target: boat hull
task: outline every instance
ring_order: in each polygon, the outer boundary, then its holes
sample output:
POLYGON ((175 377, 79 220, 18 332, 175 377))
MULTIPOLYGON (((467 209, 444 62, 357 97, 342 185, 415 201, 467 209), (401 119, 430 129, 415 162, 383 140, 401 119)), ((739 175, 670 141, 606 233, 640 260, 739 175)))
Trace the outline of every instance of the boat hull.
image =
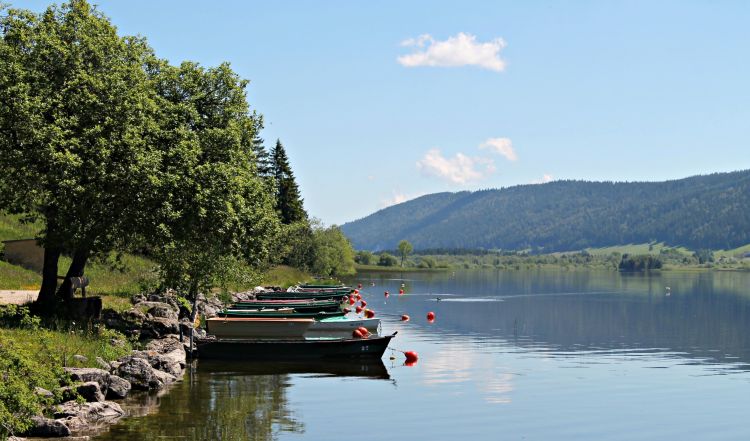
POLYGON ((321 292, 317 291, 311 292, 295 292, 279 291, 277 292, 264 292, 255 294, 256 299, 263 300, 286 300, 295 299, 318 300, 328 300, 330 299, 339 301, 343 301, 348 295, 348 293, 340 292, 321 292))
POLYGON ((279 299, 275 300, 245 301, 239 302, 235 302, 232 309, 247 309, 270 308, 283 308, 290 307, 299 312, 311 313, 320 312, 335 312, 341 310, 341 302, 338 300, 321 300, 299 299, 279 299))
POLYGON ((197 341, 198 357, 204 359, 250 360, 279 361, 321 360, 332 359, 380 359, 394 335, 374 337, 367 339, 290 339, 286 340, 248 339, 240 339, 232 340, 228 339, 214 340, 206 339, 197 341))
POLYGON ((223 318, 210 318, 206 320, 207 333, 219 338, 302 338, 315 320, 307 318, 265 318, 225 317, 223 318))
POLYGON ((351 332, 356 329, 364 326, 368 331, 377 333, 380 326, 380 319, 375 318, 351 319, 340 317, 341 318, 336 318, 317 320, 312 324, 308 330, 308 335, 317 332, 351 332))

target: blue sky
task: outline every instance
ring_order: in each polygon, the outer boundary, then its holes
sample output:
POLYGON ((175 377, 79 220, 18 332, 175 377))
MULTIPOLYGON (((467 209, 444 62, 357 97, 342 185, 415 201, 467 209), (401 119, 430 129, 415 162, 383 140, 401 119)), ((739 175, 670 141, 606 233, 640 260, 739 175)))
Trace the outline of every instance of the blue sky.
MULTIPOLYGON (((94 1, 123 34, 145 35, 158 55, 175 63, 188 59, 210 66, 227 60, 239 74, 250 80, 249 101, 266 118, 265 138, 269 146, 279 137, 287 149, 309 212, 329 224, 349 221, 369 214, 389 204, 433 192, 493 188, 559 179, 612 180, 667 180, 697 174, 750 168, 750 2, 647 1, 509 2, 466 1, 352 2, 132 1, 94 1)), ((12 5, 42 11, 50 1, 11 1, 12 5)))

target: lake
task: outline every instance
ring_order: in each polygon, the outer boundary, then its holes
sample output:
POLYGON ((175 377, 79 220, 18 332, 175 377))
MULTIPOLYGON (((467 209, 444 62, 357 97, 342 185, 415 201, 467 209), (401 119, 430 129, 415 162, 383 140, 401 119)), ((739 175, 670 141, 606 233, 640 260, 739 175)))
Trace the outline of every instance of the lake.
POLYGON ((363 284, 364 299, 383 321, 383 333, 399 332, 390 347, 419 352, 418 363, 405 367, 402 353, 388 350, 381 363, 255 365, 247 363, 194 362, 182 381, 159 395, 140 395, 129 400, 128 410, 139 417, 125 419, 95 439, 103 440, 166 439, 207 440, 378 440, 401 439, 458 440, 639 440, 692 439, 729 440, 750 439, 750 425, 746 422, 750 394, 750 274, 733 272, 665 272, 648 275, 589 271, 519 271, 467 270, 453 272, 365 273, 347 282, 363 284), (424 316, 433 310, 437 319, 429 324, 424 316), (411 316, 409 323, 398 320, 403 313, 411 316), (397 295, 402 282, 407 294, 397 295))

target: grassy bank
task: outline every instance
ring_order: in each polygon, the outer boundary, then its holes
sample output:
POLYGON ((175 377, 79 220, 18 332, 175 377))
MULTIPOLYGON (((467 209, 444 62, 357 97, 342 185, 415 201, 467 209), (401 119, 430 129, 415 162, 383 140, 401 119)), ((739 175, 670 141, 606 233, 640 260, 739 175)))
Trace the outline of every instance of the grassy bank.
POLYGON ((58 321, 42 324, 39 318, 29 316, 27 308, 10 305, 0 307, 0 371, 3 375, 0 384, 0 440, 12 432, 20 432, 29 427, 29 417, 40 414, 61 399, 58 389, 60 385, 68 384, 69 380, 62 370, 65 366, 97 367, 96 356, 108 361, 116 359, 130 352, 132 347, 121 334, 101 327, 58 321), (53 397, 46 397, 35 392, 38 386, 53 393, 53 397))

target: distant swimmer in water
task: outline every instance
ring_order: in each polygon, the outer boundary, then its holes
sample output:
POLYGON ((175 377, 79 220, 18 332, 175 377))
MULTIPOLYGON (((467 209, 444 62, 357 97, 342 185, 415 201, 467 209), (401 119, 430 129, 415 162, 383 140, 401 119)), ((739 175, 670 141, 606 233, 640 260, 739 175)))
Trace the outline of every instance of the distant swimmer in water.
POLYGON ((441 301, 442 299, 440 297, 436 297, 435 301, 436 300, 437 301, 441 301))

